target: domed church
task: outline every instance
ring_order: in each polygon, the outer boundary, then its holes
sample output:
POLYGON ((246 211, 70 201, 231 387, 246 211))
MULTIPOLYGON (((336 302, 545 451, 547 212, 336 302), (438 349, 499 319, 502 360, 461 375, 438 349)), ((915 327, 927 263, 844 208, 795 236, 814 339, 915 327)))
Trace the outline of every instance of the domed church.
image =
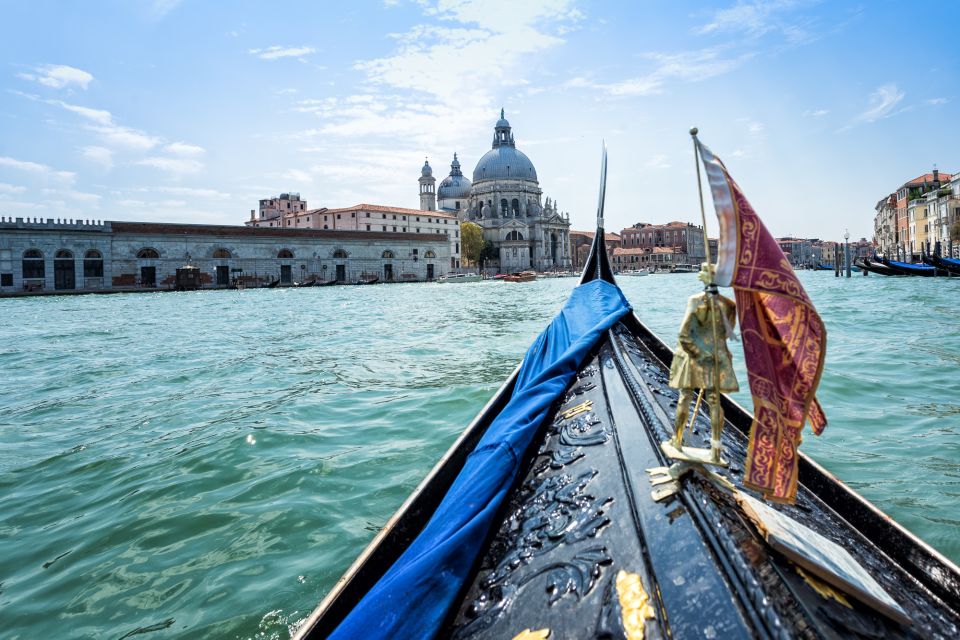
POLYGON ((428 162, 424 164, 419 178, 421 210, 439 210, 457 215, 459 220, 474 222, 482 227, 484 238, 499 253, 499 270, 505 272, 533 269, 544 271, 570 268, 569 214, 561 214, 555 203, 546 198, 545 204, 541 204, 542 193, 534 165, 524 153, 517 149, 510 125, 502 111, 495 127, 492 148, 483 155, 474 169, 472 182, 464 176, 456 152, 449 173, 434 192, 435 179, 428 162))

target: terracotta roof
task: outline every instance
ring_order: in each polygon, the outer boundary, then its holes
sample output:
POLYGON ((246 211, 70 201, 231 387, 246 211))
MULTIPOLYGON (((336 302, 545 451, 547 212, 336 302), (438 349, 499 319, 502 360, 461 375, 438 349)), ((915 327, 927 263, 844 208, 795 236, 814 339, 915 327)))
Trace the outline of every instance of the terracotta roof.
POLYGON ((109 221, 112 231, 116 233, 183 235, 201 235, 227 237, 257 237, 316 238, 341 239, 412 240, 449 242, 448 237, 442 234, 393 233, 356 231, 305 229, 238 226, 139 222, 109 221))
POLYGON ((438 211, 425 211, 418 209, 413 209, 381 205, 367 204, 364 203, 343 208, 327 209, 325 213, 338 213, 356 211, 365 211, 387 213, 395 213, 407 215, 419 215, 431 217, 454 218, 458 216, 438 211))
POLYGON ((641 248, 616 248, 612 251, 614 256, 621 255, 642 255, 650 253, 649 249, 641 248))
POLYGON ((653 247, 653 253, 658 254, 670 254, 683 253, 683 251, 679 251, 674 247, 653 247))
MULTIPOLYGON (((926 173, 908 182, 903 184, 900 188, 908 187, 933 182, 934 178, 932 173, 926 173)), ((953 174, 943 172, 939 172, 938 178, 941 183, 947 182, 951 180, 953 176, 953 174)))
MULTIPOLYGON (((595 232, 591 231, 582 231, 570 230, 569 233, 572 236, 582 236, 591 240, 595 237, 595 232)), ((606 232, 604 237, 605 241, 620 241, 622 240, 621 236, 615 233, 610 232, 606 232)))

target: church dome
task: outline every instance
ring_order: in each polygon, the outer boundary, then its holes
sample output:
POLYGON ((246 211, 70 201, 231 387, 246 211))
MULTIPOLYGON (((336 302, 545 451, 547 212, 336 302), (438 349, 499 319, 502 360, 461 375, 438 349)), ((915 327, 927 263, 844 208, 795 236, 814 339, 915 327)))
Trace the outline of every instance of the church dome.
POLYGON ((501 110, 500 119, 496 122, 492 149, 482 156, 473 173, 473 183, 485 180, 508 179, 514 179, 538 181, 536 171, 530 159, 522 152, 516 149, 514 138, 509 123, 505 118, 503 110, 501 110))
POLYGON ((450 199, 464 199, 469 196, 471 187, 471 181, 462 174, 461 167, 455 152, 453 161, 451 164, 451 173, 439 184, 437 192, 437 196, 439 200, 450 199))
POLYGON ((421 172, 422 177, 432 177, 432 169, 426 160, 421 172))
POLYGON ((499 146, 488 151, 479 161, 473 173, 473 183, 484 180, 505 179, 524 179, 534 181, 538 180, 535 168, 529 158, 522 152, 511 146, 499 146))

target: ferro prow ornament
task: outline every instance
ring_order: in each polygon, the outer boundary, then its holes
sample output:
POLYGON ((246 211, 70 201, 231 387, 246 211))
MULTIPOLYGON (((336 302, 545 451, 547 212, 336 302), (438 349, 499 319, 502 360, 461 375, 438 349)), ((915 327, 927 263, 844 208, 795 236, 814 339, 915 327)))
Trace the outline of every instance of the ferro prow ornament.
POLYGON ((721 435, 724 423, 723 410, 720 401, 720 393, 739 390, 726 340, 732 337, 736 316, 736 303, 720 294, 714 280, 714 268, 708 263, 702 263, 699 279, 705 283, 704 291, 689 298, 670 372, 669 386, 680 390, 676 414, 673 439, 662 444, 665 453, 672 458, 688 462, 727 466, 727 462, 721 459, 721 435), (690 404, 699 390, 693 420, 705 394, 710 408, 711 437, 709 450, 683 447, 683 440, 690 413, 690 404))

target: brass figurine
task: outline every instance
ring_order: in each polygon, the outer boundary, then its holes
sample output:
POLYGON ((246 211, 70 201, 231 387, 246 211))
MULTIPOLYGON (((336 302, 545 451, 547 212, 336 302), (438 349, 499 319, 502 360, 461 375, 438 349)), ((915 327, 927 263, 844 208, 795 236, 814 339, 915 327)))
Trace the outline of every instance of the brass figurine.
POLYGON ((706 285, 704 291, 689 298, 670 372, 669 386, 680 390, 675 422, 675 434, 669 443, 664 443, 664 448, 672 457, 693 462, 722 465, 720 446, 724 417, 719 394, 739 390, 726 341, 732 337, 736 319, 736 308, 734 302, 720 294, 714 281, 715 266, 704 262, 698 278, 706 285), (697 410, 704 394, 710 407, 711 445, 708 458, 705 450, 683 449, 683 438, 690 414, 690 404, 698 390, 697 410))

